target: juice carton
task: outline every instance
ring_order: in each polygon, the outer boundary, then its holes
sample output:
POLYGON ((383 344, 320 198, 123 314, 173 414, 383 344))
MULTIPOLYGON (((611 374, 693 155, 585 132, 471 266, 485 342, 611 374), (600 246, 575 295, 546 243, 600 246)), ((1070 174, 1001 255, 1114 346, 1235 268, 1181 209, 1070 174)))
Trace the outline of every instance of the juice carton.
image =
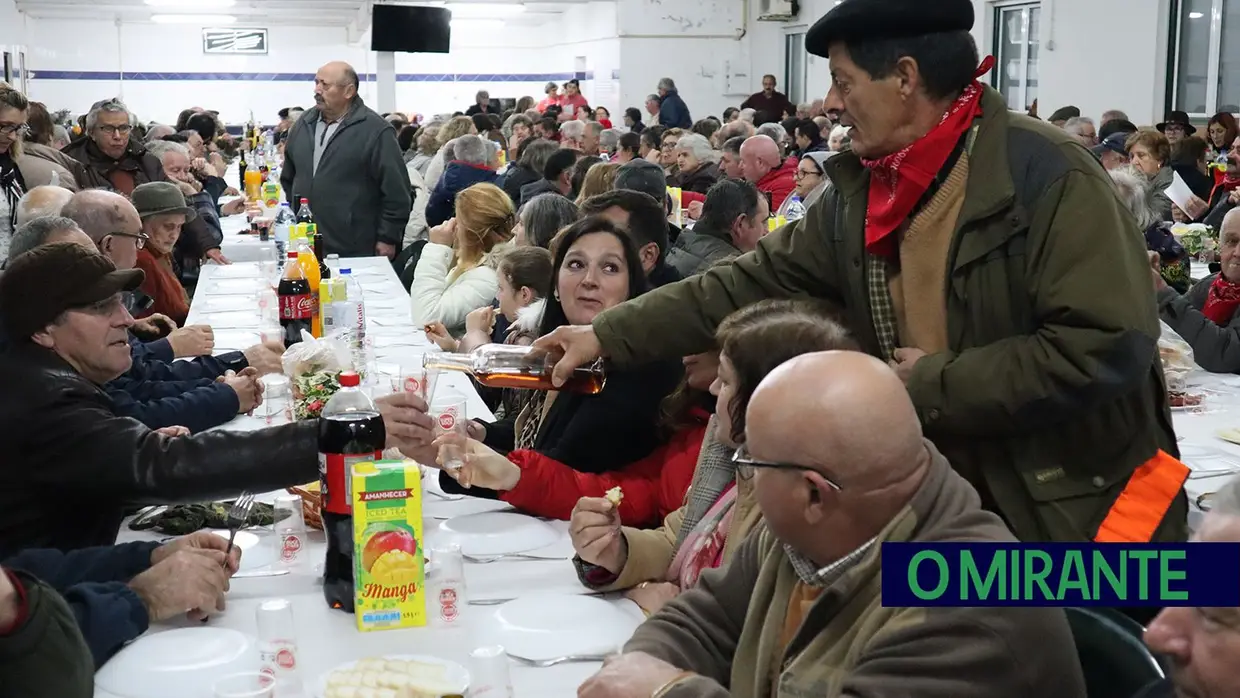
POLYGON ((355 615, 358 629, 364 631, 425 626, 426 622, 421 477, 420 467, 416 463, 401 461, 381 461, 355 464, 352 469, 354 552, 355 615))

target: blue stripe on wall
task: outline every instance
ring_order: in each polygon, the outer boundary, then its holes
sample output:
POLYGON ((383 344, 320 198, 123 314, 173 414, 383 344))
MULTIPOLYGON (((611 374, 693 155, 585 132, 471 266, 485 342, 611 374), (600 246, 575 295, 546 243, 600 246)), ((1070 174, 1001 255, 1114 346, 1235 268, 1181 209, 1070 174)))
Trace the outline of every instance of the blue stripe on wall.
MULTIPOLYGON (((314 73, 267 73, 161 72, 73 71, 52 71, 32 70, 30 77, 37 80, 128 81, 214 81, 279 82, 314 82, 314 73)), ((560 81, 575 78, 581 80, 593 80, 593 72, 502 74, 458 74, 452 73, 430 74, 396 74, 397 82, 533 82, 560 81)), ((374 73, 358 76, 365 82, 377 81, 374 73)))

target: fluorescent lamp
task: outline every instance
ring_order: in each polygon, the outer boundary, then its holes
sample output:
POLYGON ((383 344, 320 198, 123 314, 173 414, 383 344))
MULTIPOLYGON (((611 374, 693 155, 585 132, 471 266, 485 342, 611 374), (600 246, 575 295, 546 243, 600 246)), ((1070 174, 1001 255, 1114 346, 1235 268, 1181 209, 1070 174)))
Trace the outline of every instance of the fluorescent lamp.
POLYGON ((524 13, 526 9, 524 4, 512 3, 453 3, 446 6, 453 14, 453 18, 500 18, 517 16, 524 13))
POLYGON ((232 7, 236 4, 236 0, 145 0, 145 4, 152 7, 169 8, 175 8, 191 10, 199 10, 224 9, 232 7))
POLYGON ((505 24, 502 20, 494 19, 459 19, 453 18, 451 21, 451 27, 453 31, 469 32, 479 32, 500 31, 505 28, 505 24))
POLYGON ((151 16, 151 21, 158 24, 199 24, 206 26, 229 24, 235 23, 237 19, 235 16, 227 15, 195 14, 157 14, 151 16))
POLYGON ((1195 11, 1188 14, 1189 19, 1199 19, 1204 17, 1204 13, 1195 11))

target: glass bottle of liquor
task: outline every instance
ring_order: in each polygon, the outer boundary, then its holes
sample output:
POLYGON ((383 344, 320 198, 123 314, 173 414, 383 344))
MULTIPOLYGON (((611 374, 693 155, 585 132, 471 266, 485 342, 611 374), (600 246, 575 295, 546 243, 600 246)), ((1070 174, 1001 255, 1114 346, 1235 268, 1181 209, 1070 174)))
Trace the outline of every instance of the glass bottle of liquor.
POLYGON ((487 387, 561 391, 585 394, 597 394, 603 390, 606 380, 606 375, 601 360, 587 367, 578 367, 562 387, 556 388, 552 383, 552 371, 555 363, 548 354, 529 346, 487 344, 476 348, 470 354, 438 353, 425 354, 423 362, 425 368, 457 371, 470 374, 478 383, 487 387))

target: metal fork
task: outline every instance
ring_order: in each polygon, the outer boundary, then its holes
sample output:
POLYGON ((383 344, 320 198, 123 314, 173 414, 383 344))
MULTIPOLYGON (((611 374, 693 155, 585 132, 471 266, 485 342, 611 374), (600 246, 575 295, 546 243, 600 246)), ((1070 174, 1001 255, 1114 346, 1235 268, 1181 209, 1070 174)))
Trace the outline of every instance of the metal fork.
POLYGON ((543 561, 564 562, 569 558, 563 558, 536 556, 517 553, 508 554, 488 556, 461 555, 464 559, 472 563, 479 564, 488 564, 496 562, 508 560, 527 561, 543 561))
POLYGON ((509 653, 508 656, 512 659, 527 666, 538 668, 544 668, 553 666, 564 663, 602 662, 608 659, 612 655, 608 654, 593 654, 569 655, 542 660, 538 660, 519 656, 509 653))
POLYGON ((226 553, 226 557, 231 554, 237 532, 246 525, 255 503, 254 495, 243 491, 241 495, 232 503, 227 515, 227 521, 230 532, 226 553))

